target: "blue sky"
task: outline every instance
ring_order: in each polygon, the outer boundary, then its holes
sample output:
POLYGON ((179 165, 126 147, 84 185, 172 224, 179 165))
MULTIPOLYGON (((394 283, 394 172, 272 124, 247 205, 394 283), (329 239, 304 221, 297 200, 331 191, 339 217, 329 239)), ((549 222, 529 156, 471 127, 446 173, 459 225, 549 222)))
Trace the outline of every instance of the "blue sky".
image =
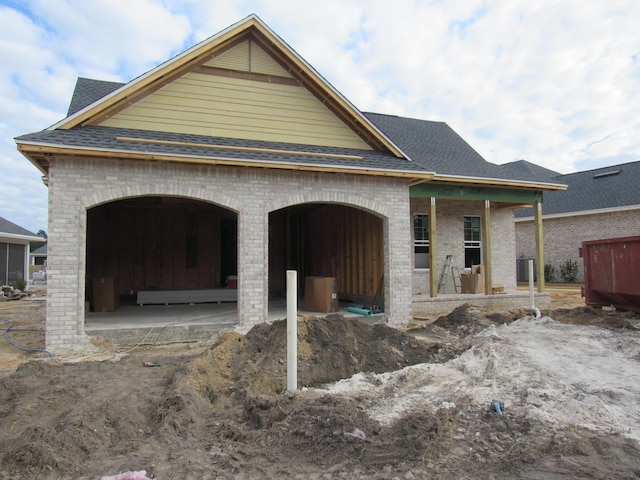
POLYGON ((523 159, 563 173, 640 160, 640 3, 635 0, 563 0, 532 2, 477 0, 428 1, 412 0, 325 0, 319 3, 296 0, 233 1, 201 0, 0 0, 0 215, 32 231, 47 230, 47 188, 40 182, 41 173, 16 151, 14 137, 43 129, 65 116, 77 76, 126 82, 192 45, 216 33, 254 12, 360 110, 446 122, 486 159, 497 164, 523 159))

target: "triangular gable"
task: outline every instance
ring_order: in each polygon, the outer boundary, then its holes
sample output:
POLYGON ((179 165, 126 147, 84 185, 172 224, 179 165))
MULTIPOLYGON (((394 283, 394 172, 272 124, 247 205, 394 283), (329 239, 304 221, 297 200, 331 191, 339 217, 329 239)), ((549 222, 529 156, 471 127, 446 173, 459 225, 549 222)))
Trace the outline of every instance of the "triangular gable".
POLYGON ((399 157, 406 157, 402 151, 274 33, 257 16, 252 16, 188 50, 50 128, 67 129, 80 125, 98 125, 237 138, 353 148, 371 148, 392 153, 399 157))

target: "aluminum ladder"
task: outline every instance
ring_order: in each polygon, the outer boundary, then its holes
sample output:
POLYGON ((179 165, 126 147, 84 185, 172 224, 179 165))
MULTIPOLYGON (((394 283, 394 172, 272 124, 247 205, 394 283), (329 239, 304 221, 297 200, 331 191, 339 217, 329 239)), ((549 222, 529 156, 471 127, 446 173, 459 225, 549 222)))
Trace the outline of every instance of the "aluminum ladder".
POLYGON ((456 263, 455 259, 453 255, 446 255, 445 263, 441 272, 438 285, 438 292, 439 294, 451 277, 454 287, 456 293, 459 293, 461 290, 460 275, 460 270, 456 263))

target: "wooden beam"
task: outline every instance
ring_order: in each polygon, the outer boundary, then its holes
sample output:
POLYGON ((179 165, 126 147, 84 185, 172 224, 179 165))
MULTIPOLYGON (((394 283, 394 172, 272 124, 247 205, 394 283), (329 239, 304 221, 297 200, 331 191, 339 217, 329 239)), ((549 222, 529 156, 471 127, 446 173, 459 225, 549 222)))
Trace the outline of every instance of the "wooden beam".
MULTIPOLYGON (((24 155, 48 153, 52 155, 60 155, 80 157, 112 159, 158 161, 205 165, 212 165, 259 168, 282 170, 317 172, 327 173, 378 176, 394 178, 414 178, 420 174, 416 172, 347 167, 337 167, 318 165, 287 163, 276 163, 247 160, 222 158, 148 153, 98 149, 76 148, 36 144, 22 144, 18 147, 24 155)), ((425 177, 430 177, 431 173, 424 173, 425 177)))
POLYGON ((190 142, 186 142, 162 140, 149 139, 130 137, 116 137, 117 141, 166 145, 226 150, 265 153, 269 153, 289 155, 332 158, 356 160, 363 160, 362 156, 353 155, 337 154, 313 152, 298 151, 279 149, 234 146, 214 144, 209 144, 190 142))
POLYGON ((193 72, 203 74, 230 78, 234 78, 260 82, 294 86, 301 86, 301 83, 297 80, 293 78, 264 74, 252 72, 235 70, 206 66, 199 66, 194 69, 193 72))
POLYGON ((485 200, 481 226, 483 243, 483 264, 485 288, 485 295, 492 295, 492 271, 491 258, 492 254, 491 241, 491 220, 490 211, 491 205, 489 200, 485 200))
POLYGON ((437 297, 438 293, 438 283, 437 252, 438 248, 437 239, 436 208, 436 198, 431 196, 429 210, 429 263, 430 269, 429 273, 430 283, 430 297, 433 298, 437 297))
POLYGON ((542 202, 537 202, 534 204, 535 222, 535 232, 536 254, 536 264, 537 286, 537 291, 542 294, 545 290, 544 267, 544 256, 543 233, 542 206, 542 202))

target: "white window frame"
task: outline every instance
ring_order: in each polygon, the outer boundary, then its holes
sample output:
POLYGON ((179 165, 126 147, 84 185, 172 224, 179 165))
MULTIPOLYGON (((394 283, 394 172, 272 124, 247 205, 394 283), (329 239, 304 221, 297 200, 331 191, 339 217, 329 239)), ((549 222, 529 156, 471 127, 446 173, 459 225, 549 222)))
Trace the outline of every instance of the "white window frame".
POLYGON ((483 257, 482 232, 482 225, 481 216, 477 215, 465 215, 463 218, 463 232, 464 244, 465 256, 464 254, 465 262, 465 269, 471 269, 466 264, 466 249, 479 249, 480 255, 480 263, 483 257), (469 218, 474 218, 478 219, 478 228, 479 240, 467 240, 467 235, 466 220, 469 218))
MULTIPOLYGON (((413 223, 412 227, 413 233, 414 261, 414 270, 429 270, 429 267, 421 267, 417 266, 418 260, 419 259, 418 255, 424 255, 424 252, 416 252, 417 249, 425 248, 430 249, 429 228, 429 214, 418 212, 413 213, 413 223), (426 229, 426 233, 427 239, 425 240, 424 238, 418 239, 416 237, 416 217, 426 217, 427 221, 426 229)), ((421 228, 424 229, 424 222, 421 228)), ((428 249, 427 256, 429 253, 428 249)))

